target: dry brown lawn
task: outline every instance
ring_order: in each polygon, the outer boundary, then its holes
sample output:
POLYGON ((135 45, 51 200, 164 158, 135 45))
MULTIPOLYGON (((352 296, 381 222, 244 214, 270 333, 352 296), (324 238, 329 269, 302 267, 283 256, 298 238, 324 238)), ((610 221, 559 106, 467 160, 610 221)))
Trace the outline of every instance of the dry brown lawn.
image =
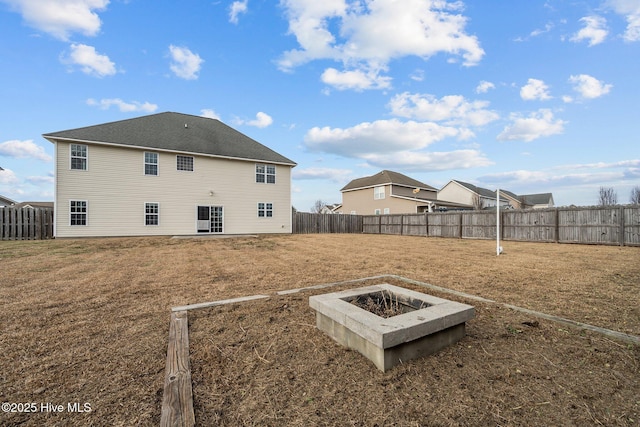
MULTIPOLYGON (((37 405, 36 413, 1 412, 0 426, 85 425, 124 426, 159 424, 171 307, 255 294, 271 294, 267 300, 196 310, 189 312, 192 375, 196 420, 199 425, 453 426, 498 425, 637 425, 640 421, 640 346, 511 310, 501 305, 438 294, 404 282, 392 283, 475 305, 477 317, 468 323, 466 338, 431 357, 410 361, 383 374, 359 354, 340 347, 316 329, 307 298, 321 289, 277 297, 276 291, 380 275, 391 274, 637 336, 640 332, 640 248, 504 242, 504 255, 495 257, 495 242, 378 235, 292 235, 221 239, 120 238, 18 242, 0 242, 0 402, 37 405), (90 404, 90 412, 69 413, 67 404, 90 404), (61 413, 42 412, 48 403, 64 406, 61 413)), ((362 286, 366 282, 340 286, 362 286)))

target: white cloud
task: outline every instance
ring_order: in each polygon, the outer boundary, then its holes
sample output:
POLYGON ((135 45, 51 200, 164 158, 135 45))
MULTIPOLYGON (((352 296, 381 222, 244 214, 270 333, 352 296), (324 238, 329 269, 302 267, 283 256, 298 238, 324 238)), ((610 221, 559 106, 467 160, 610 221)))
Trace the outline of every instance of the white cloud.
POLYGON ((201 116, 204 117, 214 119, 221 120, 220 115, 215 112, 214 110, 210 109, 201 109, 201 116))
POLYGON ((238 24, 238 16, 241 14, 247 13, 248 9, 248 0, 244 0, 240 1, 234 1, 230 7, 229 14, 229 21, 234 24, 238 24))
POLYGON ((584 23, 585 27, 579 30, 575 35, 570 38, 571 41, 576 42, 580 42, 584 40, 589 40, 589 46, 593 46, 602 43, 608 35, 608 31, 606 28, 606 20, 599 16, 595 15, 581 18, 580 21, 584 23))
POLYGON ((47 162, 52 161, 52 157, 46 153, 43 147, 36 144, 31 140, 11 140, 0 143, 0 156, 24 159, 35 159, 47 162))
POLYGON ((610 84, 606 84, 589 75, 583 74, 575 75, 570 76, 569 81, 574 84, 574 90, 579 93, 582 97, 590 99, 597 98, 609 93, 613 86, 610 84))
POLYGON ((104 110, 106 110, 113 106, 117 107, 121 112, 138 112, 138 111, 150 113, 157 111, 158 105, 147 102, 142 103, 137 101, 126 102, 118 98, 108 99, 102 99, 98 101, 91 98, 86 101, 87 105, 98 107, 104 110))
POLYGON ((482 93, 486 93, 491 89, 495 89, 495 85, 491 82, 482 80, 478 85, 475 90, 475 92, 479 94, 482 93))
POLYGON ((78 32, 87 36, 94 36, 100 31, 101 21, 96 12, 104 11, 110 0, 3 0, 22 15, 27 24, 37 29, 48 33, 61 40, 68 40, 71 33, 78 32))
POLYGON ((442 126, 435 123, 410 121, 405 122, 396 119, 365 122, 349 128, 314 127, 308 131, 304 138, 304 145, 312 151, 321 151, 351 157, 363 158, 363 156, 371 153, 386 154, 398 151, 417 150, 422 149, 435 142, 447 138, 465 136, 463 132, 453 127, 442 126))
MULTIPOLYGON (((548 189, 544 191, 563 186, 577 186, 591 184, 601 185, 608 182, 614 182, 618 184, 625 181, 634 181, 638 179, 637 169, 632 166, 640 166, 640 160, 630 160, 610 163, 560 165, 555 167, 543 170, 517 170, 485 175, 477 179, 483 182, 495 185, 502 184, 517 186, 535 186, 548 189)), ((593 192, 594 198, 597 194, 597 187, 593 192)))
POLYGON ((301 169, 295 168, 292 173, 292 178, 299 180, 330 180, 336 182, 345 182, 351 177, 352 171, 347 169, 327 168, 309 168, 301 169))
POLYGON ((510 140, 520 140, 529 142, 542 137, 546 137, 558 134, 562 134, 564 130, 565 121, 558 119, 554 119, 553 113, 547 109, 542 109, 533 113, 528 117, 523 117, 517 114, 511 114, 512 124, 506 127, 496 138, 501 141, 510 140))
POLYGON ((0 169, 0 184, 3 185, 14 185, 20 182, 19 181, 19 180, 13 171, 9 169, 0 169))
POLYGON ((267 114, 263 112, 258 112, 256 115, 256 119, 252 120, 248 120, 236 119, 233 123, 240 125, 245 125, 252 126, 260 128, 264 128, 270 126, 273 122, 272 117, 267 114))
POLYGON ((63 62, 64 62, 79 66, 82 72, 86 74, 98 77, 103 77, 116 74, 115 64, 105 55, 97 53, 94 47, 82 44, 72 44, 70 47, 71 51, 67 57, 63 58, 63 62))
POLYGON ((170 69, 178 77, 188 80, 193 80, 198 78, 198 73, 204 60, 199 55, 192 52, 187 48, 170 45, 169 48, 171 60, 170 69))
MULTIPOLYGON (((401 7, 393 0, 381 0, 349 3, 345 0, 280 0, 289 22, 289 33, 296 37, 299 48, 284 52, 277 62, 281 70, 288 71, 307 62, 320 59, 330 59, 343 63, 347 72, 358 70, 365 76, 377 75, 386 69, 390 60, 407 56, 417 56, 426 59, 439 53, 445 53, 456 58, 461 57, 465 66, 476 65, 485 54, 476 37, 466 34, 464 30, 467 19, 459 13, 462 7, 462 2, 404 0, 401 7)), ((337 81, 342 89, 348 86, 347 75, 337 81)), ((362 79, 356 79, 354 88, 362 90, 362 79)), ((373 83, 366 88, 379 88, 387 86, 373 83)), ((334 77, 340 77, 339 72, 332 72, 334 77)))
POLYGON ((430 121, 443 121, 449 125, 459 125, 482 126, 499 118, 499 114, 487 109, 489 102, 485 101, 467 101, 462 95, 450 95, 437 99, 433 95, 425 94, 411 94, 406 92, 397 95, 392 98, 389 104, 392 114, 401 117, 430 121))
POLYGON ((458 150, 447 152, 419 152, 405 151, 388 154, 369 154, 362 156, 371 166, 382 168, 400 168, 406 171, 437 171, 457 169, 462 169, 488 166, 494 164, 485 155, 476 150, 467 149, 469 150, 458 150))
POLYGON ((334 68, 328 68, 321 74, 321 79, 324 83, 334 87, 339 90, 353 89, 359 91, 366 89, 377 89, 390 88, 391 77, 381 76, 376 72, 371 71, 367 72, 362 70, 344 71, 339 71, 334 68))
POLYGON ((529 78, 527 84, 520 89, 520 95, 523 100, 548 100, 552 98, 549 94, 549 87, 541 80, 529 78))
POLYGON ((415 71, 411 73, 409 77, 413 80, 416 81, 420 82, 424 80, 424 70, 420 69, 416 69, 415 71))
POLYGON ((627 27, 623 37, 626 42, 633 42, 640 41, 640 3, 636 0, 608 0, 607 3, 615 12, 624 16, 627 22, 627 27))
POLYGON ((553 29, 554 25, 551 23, 547 23, 544 28, 545 29, 536 29, 530 33, 531 38, 532 37, 536 37, 549 32, 553 29))

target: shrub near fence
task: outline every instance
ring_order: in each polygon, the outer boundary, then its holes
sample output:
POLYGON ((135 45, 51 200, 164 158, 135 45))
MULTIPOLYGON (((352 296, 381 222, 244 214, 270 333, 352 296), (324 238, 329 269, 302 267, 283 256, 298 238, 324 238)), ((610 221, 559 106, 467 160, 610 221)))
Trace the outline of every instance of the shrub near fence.
POLYGON ((49 239, 53 237, 53 209, 49 208, 22 208, 2 207, 0 210, 0 240, 30 240, 49 239))

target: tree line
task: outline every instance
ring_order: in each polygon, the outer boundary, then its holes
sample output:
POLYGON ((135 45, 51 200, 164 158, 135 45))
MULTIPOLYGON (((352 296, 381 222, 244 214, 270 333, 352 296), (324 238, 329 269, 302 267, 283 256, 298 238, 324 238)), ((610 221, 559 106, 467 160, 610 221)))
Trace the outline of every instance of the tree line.
MULTIPOLYGON (((603 206, 610 206, 618 204, 618 198, 617 193, 613 187, 600 187, 598 201, 598 205, 603 206)), ((640 204, 640 186, 636 186, 632 188, 630 193, 629 204, 640 204)))

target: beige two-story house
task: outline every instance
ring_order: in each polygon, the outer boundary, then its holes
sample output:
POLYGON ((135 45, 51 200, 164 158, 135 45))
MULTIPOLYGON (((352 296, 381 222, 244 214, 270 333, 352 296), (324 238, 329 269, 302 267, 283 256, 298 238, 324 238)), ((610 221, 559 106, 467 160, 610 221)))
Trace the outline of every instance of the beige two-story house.
POLYGON ((56 237, 169 235, 283 233, 291 233, 291 170, 297 164, 289 159, 215 119, 170 112, 46 134, 42 136, 55 145, 55 222, 54 233, 56 237))
POLYGON ((343 214, 376 215, 409 213, 432 212, 442 207, 457 207, 456 203, 441 202, 437 200, 437 189, 400 173, 388 170, 384 170, 373 175, 355 179, 350 182, 340 190, 342 194, 342 206, 340 210, 343 214))

